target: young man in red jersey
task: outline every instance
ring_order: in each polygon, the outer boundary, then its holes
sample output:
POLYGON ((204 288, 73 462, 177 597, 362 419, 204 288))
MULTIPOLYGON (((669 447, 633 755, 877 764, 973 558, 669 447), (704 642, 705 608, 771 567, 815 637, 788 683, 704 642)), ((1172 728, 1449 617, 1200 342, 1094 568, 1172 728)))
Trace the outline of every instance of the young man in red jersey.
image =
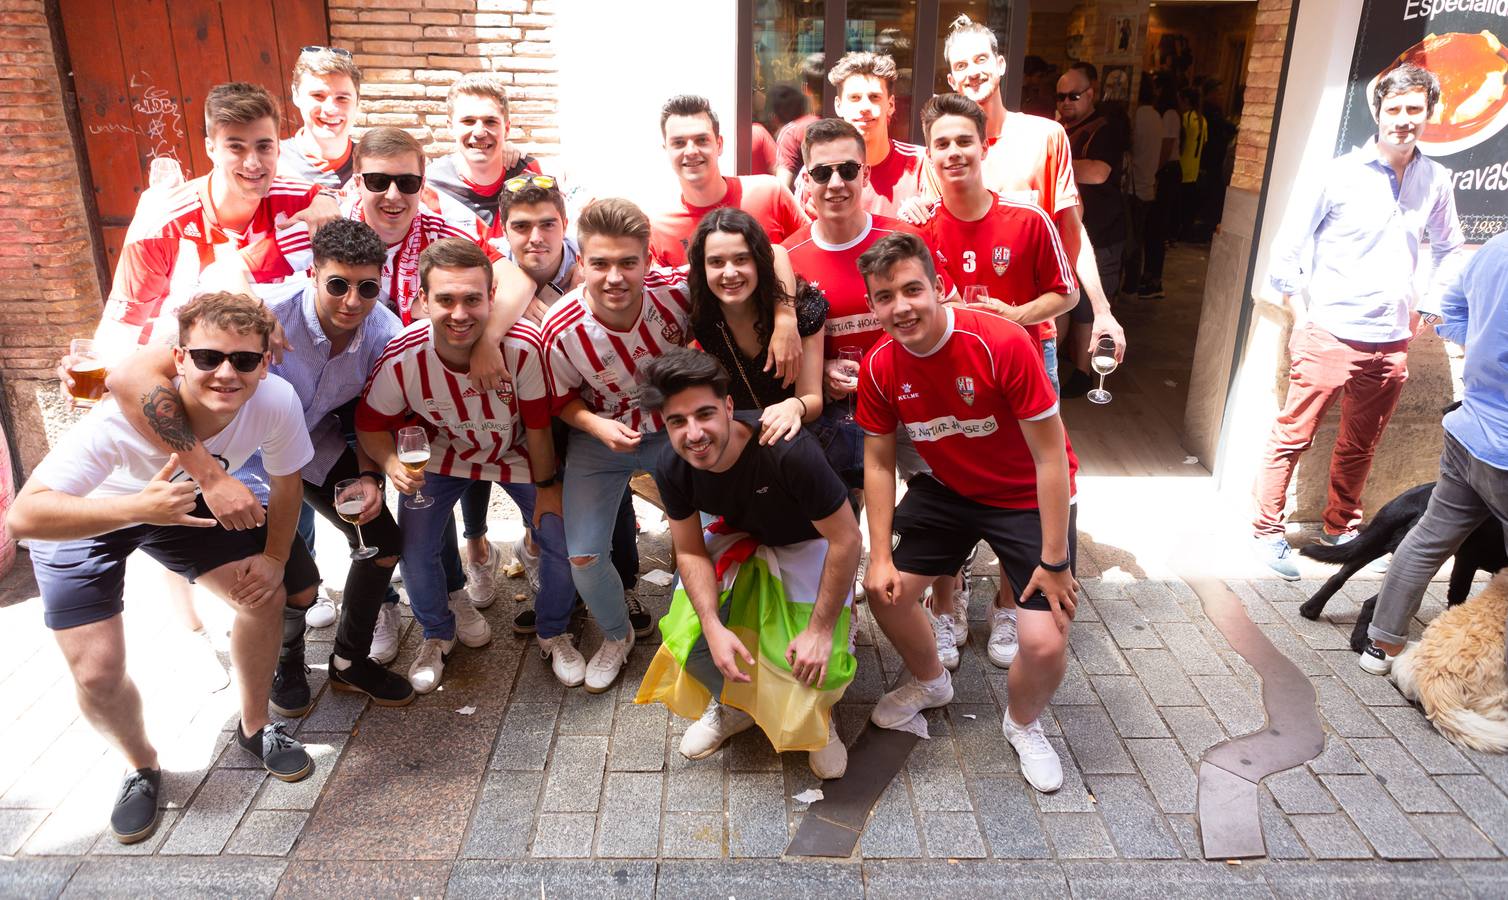
POLYGON ((668 101, 661 110, 661 127, 665 151, 681 188, 678 199, 652 214, 650 252, 655 264, 673 267, 686 265, 686 246, 701 219, 715 208, 736 207, 750 213, 764 228, 772 243, 777 245, 808 222, 791 195, 773 175, 723 176, 718 161, 724 146, 718 119, 705 97, 679 94, 668 101))
POLYGON ((880 699, 870 718, 880 727, 898 727, 925 709, 946 705, 954 697, 950 676, 940 662, 919 598, 934 578, 955 573, 980 539, 990 544, 1020 602, 1021 663, 1011 668, 1003 732, 1019 756, 1022 774, 1039 792, 1055 792, 1062 784, 1062 767, 1038 720, 1065 672, 1068 631, 1076 600, 1073 482, 1077 465, 1058 414, 1058 402, 1042 364, 1039 346, 1021 326, 995 315, 940 303, 941 284, 926 245, 914 235, 896 234, 878 241, 859 260, 874 311, 887 335, 871 350, 860 379, 858 419, 865 432, 865 491, 872 554, 864 583, 872 612, 912 677, 880 699), (896 429, 903 427, 932 472, 913 477, 898 508, 895 503, 896 429))

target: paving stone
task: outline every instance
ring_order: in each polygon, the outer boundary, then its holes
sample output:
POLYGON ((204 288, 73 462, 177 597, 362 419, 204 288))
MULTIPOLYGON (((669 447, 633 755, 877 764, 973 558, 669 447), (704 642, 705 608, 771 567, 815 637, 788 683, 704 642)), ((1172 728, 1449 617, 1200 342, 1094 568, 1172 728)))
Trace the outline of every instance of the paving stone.
POLYGON ((1462 752, 1472 764, 1502 790, 1508 791, 1508 754, 1487 753, 1473 750, 1462 750, 1462 752))
POLYGON ((987 635, 985 639, 972 648, 968 646, 960 648, 960 664, 958 670, 953 673, 954 703, 973 704, 991 702, 992 689, 988 677, 991 673, 1001 671, 987 660, 987 635))
POLYGON ((705 862, 700 861, 668 862, 660 864, 656 896, 667 898, 690 897, 711 897, 808 898, 819 900, 862 897, 865 891, 860 867, 803 859, 786 861, 705 862))
POLYGON ((1081 664, 1073 653, 1067 653, 1065 657, 1065 674, 1054 693, 1050 702, 1054 705, 1083 704, 1092 704, 1098 702, 1090 687, 1088 678, 1081 664))
POLYGON ((314 772, 299 782, 286 782, 269 777, 253 805, 256 809, 279 810, 314 810, 329 778, 335 769, 346 744, 347 735, 331 733, 307 733, 299 737, 315 764, 314 772))
POLYGON ((181 814, 181 810, 161 810, 157 831, 148 839, 132 844, 122 844, 107 832, 99 836, 89 854, 97 856, 145 856, 155 854, 171 832, 181 814))
POLYGON ((1504 866, 1502 862, 1458 862, 1450 864, 1458 875, 1468 886, 1474 896, 1480 900, 1487 900, 1501 897, 1505 878, 1504 866))
POLYGON ((1371 775, 1324 775, 1321 779, 1345 812, 1356 824, 1381 857, 1388 859, 1414 859, 1433 858, 1435 853, 1428 843, 1412 826, 1407 817, 1400 812, 1377 780, 1371 775))
POLYGON ((1452 813, 1456 811, 1455 806, 1445 794, 1405 751, 1398 741, 1390 737, 1379 739, 1351 739, 1349 744, 1363 762, 1374 774, 1405 812, 1416 813, 1452 813))
POLYGON ((667 755, 667 787, 665 807, 667 811, 687 811, 720 812, 724 809, 723 788, 723 771, 726 754, 720 753, 702 760, 688 760, 676 750, 671 750, 667 755))
POLYGON ((1310 855, 1287 817, 1272 799, 1270 795, 1262 794, 1259 798, 1259 814, 1262 833, 1268 857, 1272 859, 1308 859, 1310 855))
POLYGON ((1427 895, 1433 900, 1466 900, 1471 894, 1453 867, 1444 863, 1415 862, 1407 864, 1379 865, 1373 861, 1350 862, 1286 863, 1264 867, 1262 872, 1275 896, 1284 900, 1330 900, 1334 898, 1356 898, 1360 900, 1403 900, 1427 895))
POLYGON ((1114 858, 1117 854, 1111 842, 1103 820, 1098 813, 1047 813, 1042 816, 1043 828, 1051 842, 1054 859, 1114 858))
POLYGON ((1194 623, 1155 623, 1155 628, 1163 642, 1186 675, 1226 675, 1229 670, 1205 638, 1201 629, 1194 623))
POLYGON ((1313 814, 1334 813, 1337 808, 1332 798, 1307 769, 1300 767, 1271 775, 1262 780, 1262 786, 1266 788, 1283 811, 1288 814, 1313 814))
POLYGON ((860 855, 867 859, 904 857, 909 858, 922 856, 917 819, 911 801, 904 774, 899 774, 891 781, 875 806, 865 826, 860 843, 860 855))
POLYGON ((1118 646, 1122 649, 1154 649, 1163 647, 1163 643, 1157 632, 1142 611, 1132 601, 1104 600, 1095 604, 1105 625, 1118 646))
POLYGON ((544 776, 534 772, 488 772, 483 782, 482 791, 475 808, 462 856, 478 858, 522 857, 527 847, 544 776))
POLYGON ((1224 740, 1226 735, 1212 713, 1204 706, 1190 707, 1165 707, 1160 711, 1189 759, 1198 760, 1208 748, 1224 740))
POLYGON ((1192 862, 1158 863, 1115 861, 1111 862, 1071 862, 1063 867, 1075 897, 1115 898, 1119 900, 1178 900, 1182 898, 1270 898, 1270 891, 1260 871, 1254 868, 1192 862))
POLYGON ((1302 815, 1290 816, 1289 821, 1313 854, 1320 859, 1372 859, 1372 851, 1350 819, 1342 813, 1332 814, 1302 815))
POLYGON ((721 813, 701 812, 685 812, 681 813, 667 813, 665 817, 663 849, 660 855, 664 859, 699 858, 722 858, 725 841, 724 817, 721 813))
POLYGON ((1317 653, 1285 624, 1261 625, 1262 632, 1275 647, 1306 676, 1322 676, 1331 674, 1331 669, 1317 653))
POLYGON ((1055 711, 1068 745, 1072 750, 1081 771, 1087 774, 1123 773, 1132 775, 1136 771, 1133 762, 1119 740, 1108 716, 1101 707, 1080 706, 1076 707, 1063 707, 1055 711))
POLYGON ((1370 710, 1429 774, 1477 774, 1477 769, 1465 756, 1439 734, 1419 711, 1411 707, 1381 707, 1370 710))
POLYGON ((1203 859, 1203 849, 1197 823, 1197 816, 1189 815, 1168 815, 1165 819, 1182 849, 1184 858, 1195 859, 1203 859))
POLYGON ((39 897, 58 898, 81 863, 75 859, 44 860, 40 859, 17 859, 5 861, 0 880, 0 898, 7 900, 34 900, 39 897))
POLYGON ((1022 896, 1052 898, 1069 897, 1069 891, 1060 867, 1053 862, 937 861, 882 861, 866 861, 862 867, 864 896, 878 900, 914 900, 919 897, 1003 897, 1022 896))
POLYGON ((266 776, 263 770, 219 770, 212 773, 201 790, 181 817, 162 850, 167 854, 217 854, 222 851, 266 776))
POLYGON ((303 811, 279 811, 253 810, 244 817, 225 849, 226 854, 279 857, 286 856, 298 838, 309 814, 303 811))
POLYGON ((1126 599, 1133 601, 1144 617, 1151 622, 1187 622, 1187 616, 1178 598, 1166 582, 1146 580, 1127 583, 1123 590, 1126 599))
POLYGON ((213 859, 173 859, 160 857, 127 857, 85 860, 73 875, 62 895, 67 898, 118 898, 122 896, 220 898, 272 897, 276 889, 287 864, 284 860, 223 858, 213 859))
POLYGON ((1167 737, 1169 733, 1151 702, 1134 676, 1092 676, 1091 681, 1121 736, 1127 738, 1152 738, 1167 737))
POLYGON ((302 719, 299 731, 336 732, 349 734, 368 705, 367 695, 350 692, 339 692, 325 691, 321 696, 311 712, 302 719))
POLYGON ((1127 650, 1126 656, 1142 686, 1157 706, 1201 706, 1204 701, 1180 668, 1171 653, 1165 649, 1147 650, 1127 650))
POLYGON ((429 861, 307 860, 298 860, 289 864, 278 886, 277 900, 332 895, 331 885, 337 885, 339 895, 354 897, 400 897, 421 900, 443 897, 454 864, 449 860, 429 861))
POLYGON ((1084 782, 1077 762, 1062 736, 1049 736, 1048 740, 1058 755, 1063 771, 1063 783, 1059 790, 1050 794, 1032 793, 1040 810, 1044 812, 1090 812, 1095 808, 1084 782))
POLYGON ((608 761, 609 771, 662 772, 666 766, 668 711, 662 704, 620 704, 617 714, 608 761))
POLYGON ((789 839, 783 790, 783 778, 780 773, 755 773, 733 772, 728 781, 729 856, 734 857, 777 857, 781 855, 789 839))
MULTIPOLYGON (((1461 815, 1421 814, 1412 817, 1416 827, 1434 846, 1444 859, 1479 859, 1496 858, 1502 855, 1485 835, 1465 817, 1461 815)), ((1508 890, 1508 870, 1503 875, 1503 888, 1508 890)))
POLYGON ((604 788, 596 843, 597 855, 605 857, 654 857, 658 854, 660 831, 660 813, 663 788, 663 775, 658 773, 635 773, 613 772, 608 774, 604 788))
POLYGON ((1362 702, 1370 706, 1405 706, 1409 705, 1389 679, 1372 675, 1362 670, 1357 663, 1357 655, 1347 649, 1343 651, 1324 651, 1319 654, 1336 674, 1362 702))
POLYGON ((568 740, 562 740, 555 747, 549 764, 544 795, 541 806, 541 811, 560 812, 594 811, 598 808, 608 747, 608 738, 595 736, 573 736, 568 740))
POLYGON ((1495 843, 1499 849, 1508 852, 1508 798, 1483 776, 1462 775, 1458 776, 1439 776, 1436 781, 1483 833, 1495 843))
POLYGON ((315 810, 294 852, 300 859, 355 860, 453 860, 460 851, 482 779, 476 774, 395 776, 379 780, 341 770, 332 777, 319 807, 315 810))
POLYGON ((1131 670, 1116 645, 1107 628, 1102 624, 1085 622, 1076 624, 1069 632, 1069 642, 1075 656, 1088 674, 1113 674, 1130 675, 1131 670))
POLYGON ((1332 734, 1327 734, 1324 749, 1320 755, 1307 764, 1311 771, 1317 774, 1366 774, 1367 770, 1360 763, 1342 738, 1332 734))
POLYGON ((455 865, 445 893, 455 900, 494 900, 499 897, 547 897, 551 900, 638 900, 648 900, 654 896, 657 866, 651 861, 542 861, 459 861, 455 865))
MULTIPOLYGON (((55 740, 48 743, 38 734, 35 741, 46 748, 38 758, 24 769, 13 785, 0 798, 0 807, 17 808, 49 809, 58 806, 75 787, 75 773, 91 768, 106 753, 106 746, 93 731, 67 729, 55 740)), ((33 735, 25 729, 24 717, 13 722, 12 729, 18 734, 33 735)))
POLYGON ((921 814, 923 835, 929 856, 933 858, 983 858, 986 854, 983 838, 973 813, 923 810, 921 814))
POLYGON ((781 760, 768 739, 758 727, 753 727, 731 738, 726 744, 730 757, 729 765, 733 771, 748 771, 773 772, 782 770, 781 760))
POLYGON ((1045 836, 1031 797, 1035 791, 1020 777, 991 776, 973 780, 970 787, 976 810, 989 846, 990 855, 996 858, 1021 859, 1047 858, 1048 854, 1045 836))
POLYGON ((1241 601, 1248 619, 1253 623, 1258 625, 1282 623, 1282 618, 1264 596, 1249 582, 1237 580, 1229 580, 1225 583, 1241 601))
POLYGON ((1135 778, 1116 776, 1103 776, 1092 779, 1093 791, 1098 800, 1098 807, 1117 847, 1124 856, 1131 858, 1180 858, 1182 854, 1146 788, 1135 778))
POLYGON ((1193 676, 1192 680, 1226 731, 1235 737, 1260 730, 1265 722, 1265 713, 1259 701, 1235 675, 1219 676, 1193 676))
POLYGON ((855 653, 857 665, 854 678, 844 692, 844 699, 853 702, 872 704, 878 700, 885 691, 884 677, 878 653, 873 647, 857 647, 855 653))
POLYGON ((1016 759, 1009 751, 1001 730, 1002 714, 993 704, 973 704, 963 705, 955 703, 948 708, 952 731, 952 738, 968 772, 973 775, 1014 772, 1018 770, 1016 759))
POLYGON ((592 813, 565 813, 561 814, 543 814, 538 817, 530 854, 535 857, 564 858, 587 858, 592 856, 593 842, 597 824, 597 816, 592 813))
POLYGON ((50 810, 44 809, 31 810, 21 809, 11 810, 0 810, 0 855, 13 856, 17 854, 27 839, 49 814, 50 810))
POLYGON ((611 734, 613 727, 617 687, 616 683, 610 690, 602 693, 593 693, 583 690, 565 691, 563 703, 559 706, 558 730, 561 735, 573 735, 580 734, 603 735, 611 734))
POLYGON ((492 770, 526 771, 543 771, 550 757, 550 749, 560 707, 558 703, 515 702, 509 706, 497 735, 489 766, 492 770))
POLYGON ((918 742, 906 761, 906 768, 917 808, 921 810, 954 811, 968 811, 973 809, 964 781, 954 740, 950 737, 934 737, 930 740, 918 742))
POLYGON ((1136 739, 1127 741, 1127 745, 1149 789, 1163 813, 1196 813, 1197 779, 1177 743, 1171 739, 1136 739))

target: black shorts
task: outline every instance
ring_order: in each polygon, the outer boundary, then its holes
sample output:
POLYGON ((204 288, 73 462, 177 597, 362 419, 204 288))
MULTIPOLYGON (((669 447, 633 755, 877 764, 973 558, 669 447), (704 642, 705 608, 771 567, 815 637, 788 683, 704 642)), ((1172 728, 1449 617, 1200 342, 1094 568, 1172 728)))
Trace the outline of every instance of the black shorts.
MULTIPOLYGON (((57 631, 108 619, 122 612, 126 557, 139 548, 168 569, 192 581, 220 566, 262 553, 266 540, 266 527, 239 531, 216 527, 138 525, 88 538, 62 542, 33 541, 29 547, 35 576, 43 601, 45 625, 57 631)), ((288 595, 296 594, 319 584, 318 570, 303 541, 294 539, 282 582, 288 595)), ((192 515, 212 518, 201 496, 192 515)))
MULTIPOLYGON (((1020 598, 1041 558, 1041 521, 1038 509, 1007 509, 983 504, 954 492, 929 475, 919 475, 908 482, 907 492, 895 511, 893 524, 896 540, 892 555, 896 568, 903 573, 934 577, 956 574, 979 540, 988 544, 998 557, 1019 604, 1022 608, 1047 611, 1051 606, 1040 592, 1027 599, 1020 598)), ((1076 505, 1070 505, 1068 535, 1070 570, 1076 565, 1076 505)))

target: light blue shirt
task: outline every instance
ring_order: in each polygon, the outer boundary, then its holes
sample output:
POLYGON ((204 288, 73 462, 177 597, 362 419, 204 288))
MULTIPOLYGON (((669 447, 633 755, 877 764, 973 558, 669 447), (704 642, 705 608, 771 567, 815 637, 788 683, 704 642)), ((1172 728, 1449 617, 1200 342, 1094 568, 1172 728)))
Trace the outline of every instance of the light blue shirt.
MULTIPOLYGON (((562 261, 555 275, 548 282, 547 286, 553 288, 557 298, 570 292, 572 276, 577 262, 579 251, 576 239, 567 236, 563 238, 562 261)), ((511 247, 505 240, 495 241, 493 247, 500 247, 506 259, 512 262, 517 262, 511 247)))
POLYGON ((1464 383, 1465 389, 1462 405, 1444 418, 1444 428, 1476 458, 1496 468, 1508 471, 1508 233, 1501 233, 1482 246, 1467 263, 1459 278, 1443 292, 1441 310, 1444 320, 1436 329, 1442 337, 1465 347, 1464 383))
POLYGON ((1274 289, 1285 294, 1307 293, 1309 317, 1315 324, 1339 338, 1369 342, 1407 340, 1421 240, 1428 233, 1433 264, 1432 289, 1417 305, 1426 312, 1439 310, 1439 294, 1458 272, 1464 238, 1457 215, 1449 170, 1416 151, 1401 179, 1380 157, 1374 140, 1329 162, 1319 194, 1308 208, 1298 204, 1274 247, 1269 279, 1274 289))

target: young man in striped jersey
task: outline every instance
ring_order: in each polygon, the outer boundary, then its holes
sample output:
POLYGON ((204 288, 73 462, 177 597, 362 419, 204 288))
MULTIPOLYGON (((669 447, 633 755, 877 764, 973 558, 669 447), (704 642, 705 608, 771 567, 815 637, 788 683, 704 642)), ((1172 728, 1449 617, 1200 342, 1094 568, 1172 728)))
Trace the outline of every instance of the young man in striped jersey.
POLYGON ((537 160, 517 150, 506 140, 510 126, 507 86, 496 73, 476 72, 461 76, 449 90, 446 101, 450 132, 455 148, 452 153, 436 161, 431 168, 423 198, 425 206, 469 231, 472 225, 488 240, 500 240, 499 198, 505 181, 528 172, 541 173, 537 160))
POLYGON ((482 647, 491 640, 490 626, 464 597, 450 599, 441 553, 444 534, 452 528, 452 507, 475 481, 498 481, 518 506, 541 551, 541 587, 535 602, 540 614, 539 648, 563 683, 574 686, 583 680, 586 666, 565 630, 573 597, 561 520, 561 495, 550 429, 550 410, 538 330, 526 321, 515 324, 501 342, 509 379, 497 390, 478 390, 467 378, 475 343, 487 339, 487 322, 494 309, 491 261, 479 247, 465 239, 445 238, 428 246, 419 259, 420 306, 427 314, 392 340, 379 361, 355 414, 360 444, 404 495, 421 492, 432 502, 417 510, 404 501, 400 509, 404 573, 415 617, 425 637, 408 676, 415 691, 426 694, 440 685, 446 659, 458 639, 468 647, 482 647), (429 459, 423 471, 410 472, 399 461, 394 432, 416 417, 429 434, 429 459))
POLYGON ((290 78, 292 99, 301 117, 302 127, 291 137, 282 142, 278 174, 315 184, 342 197, 348 189, 354 172, 351 128, 358 112, 361 74, 349 50, 330 47, 307 47, 299 54, 290 78))

